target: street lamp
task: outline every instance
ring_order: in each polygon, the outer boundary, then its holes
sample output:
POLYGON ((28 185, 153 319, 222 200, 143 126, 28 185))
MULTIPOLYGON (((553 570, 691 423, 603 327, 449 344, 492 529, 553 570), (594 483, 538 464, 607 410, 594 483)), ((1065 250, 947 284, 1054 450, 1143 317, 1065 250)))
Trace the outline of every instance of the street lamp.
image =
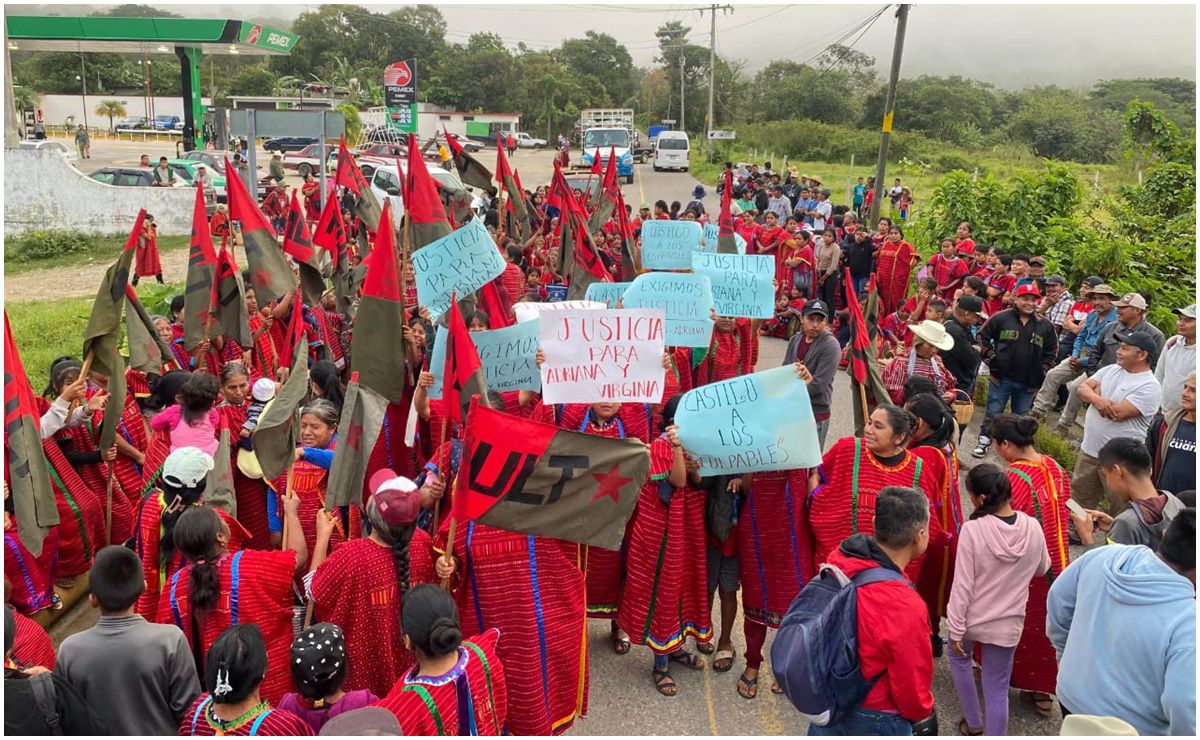
POLYGON ((87 118, 87 103, 86 98, 87 94, 86 79, 86 70, 84 64, 84 56, 80 52, 81 73, 75 77, 81 82, 81 99, 83 111, 83 123, 85 130, 89 128, 87 118))

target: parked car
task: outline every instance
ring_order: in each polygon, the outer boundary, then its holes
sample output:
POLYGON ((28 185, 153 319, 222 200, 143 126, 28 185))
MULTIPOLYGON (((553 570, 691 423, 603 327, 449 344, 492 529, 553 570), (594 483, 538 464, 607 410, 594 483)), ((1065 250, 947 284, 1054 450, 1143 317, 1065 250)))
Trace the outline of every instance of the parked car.
POLYGON ((182 127, 182 120, 180 116, 167 114, 162 114, 154 116, 153 127, 156 130, 175 130, 182 127))
MULTIPOLYGON (((225 158, 233 159, 235 153, 231 151, 215 150, 191 150, 184 153, 180 159, 204 163, 208 169, 214 173, 214 177, 223 177, 227 175, 224 164, 225 158)), ((262 197, 266 194, 271 186, 271 181, 268 175, 259 167, 257 172, 258 188, 258 196, 262 197)), ((225 198, 225 192, 223 188, 217 188, 217 196, 219 201, 224 202, 225 198)))
POLYGON ((116 123, 115 130, 149 130, 154 128, 153 123, 146 116, 127 116, 116 123))
MULTIPOLYGON (((195 160, 179 159, 168 160, 168 164, 174 172, 178 180, 189 186, 193 185, 196 169, 201 163, 195 160)), ((211 178, 213 187, 219 198, 224 201, 226 179, 224 175, 213 172, 211 178)))
MULTIPOLYGON (((397 220, 404 212, 401 191, 401 180, 398 169, 395 163, 378 164, 377 161, 359 162, 364 175, 381 204, 389 200, 391 201, 393 215, 397 220)), ((456 172, 452 172, 439 167, 429 169, 430 176, 440 185, 452 189, 462 189, 464 185, 456 172)))
POLYGON ((142 168, 108 167, 99 169, 89 173, 88 177, 99 182, 110 185, 122 187, 152 187, 152 169, 142 168))
POLYGON ((366 156, 392 158, 398 157, 407 158, 407 147, 406 143, 385 143, 381 142, 368 145, 359 149, 354 152, 355 156, 366 156))
POLYGON ((534 137, 525 132, 516 133, 516 143, 519 148, 525 148, 540 149, 546 147, 548 143, 547 140, 534 137))
MULTIPOLYGON (((469 153, 474 153, 480 151, 484 148, 484 144, 468 137, 456 134, 450 134, 456 142, 460 144, 465 151, 469 153)), ((441 132, 437 132, 436 137, 439 144, 445 143, 445 134, 441 132)))
POLYGON ((296 170, 301 177, 319 172, 320 162, 323 147, 326 156, 331 156, 336 159, 337 148, 332 146, 318 143, 312 143, 302 149, 289 151, 283 154, 282 162, 285 169, 296 170))
POLYGON ((283 153, 302 150, 317 143, 317 139, 310 137, 276 137, 263 142, 263 147, 269 152, 277 151, 283 153))
POLYGON ((69 161, 77 159, 77 155, 76 151, 60 142, 51 140, 36 140, 32 141, 20 141, 20 149, 50 151, 58 155, 65 160, 69 161))

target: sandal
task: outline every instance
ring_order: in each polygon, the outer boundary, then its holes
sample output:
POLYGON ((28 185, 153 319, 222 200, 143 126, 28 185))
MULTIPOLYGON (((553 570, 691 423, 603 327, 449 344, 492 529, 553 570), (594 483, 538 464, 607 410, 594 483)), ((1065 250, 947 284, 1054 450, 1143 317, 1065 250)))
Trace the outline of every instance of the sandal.
POLYGON ((715 645, 711 642, 704 643, 697 643, 696 647, 697 651, 705 655, 710 655, 714 653, 716 649, 715 645))
POLYGON ((714 671, 719 672, 727 672, 732 669, 735 655, 733 648, 723 648, 717 650, 715 654, 712 666, 714 671))
POLYGON ((662 695, 672 697, 677 694, 677 685, 674 681, 669 672, 660 670, 656 668, 652 671, 656 690, 662 695))
POLYGON ((774 681, 771 688, 771 692, 776 695, 782 695, 783 691, 782 687, 778 681, 774 681))
POLYGON ((694 654, 682 649, 673 652, 669 656, 669 661, 679 663, 692 670, 703 670, 706 664, 704 659, 694 654))
POLYGON ((970 728, 970 727, 965 718, 961 718, 958 724, 958 734, 961 736, 981 736, 985 733, 983 728, 970 728))
POLYGON ((758 677, 751 679, 746 677, 744 673, 738 677, 737 692, 743 699, 754 699, 757 695, 757 691, 758 677))
POLYGON ((1053 717, 1054 698, 1051 695, 1041 692, 1023 691, 1021 693, 1022 698, 1032 704, 1036 711, 1044 717, 1053 717))
POLYGON ((55 586, 64 590, 70 589, 75 585, 76 579, 73 577, 61 577, 55 581, 55 586))
POLYGON ((617 655, 624 655, 630 652, 632 644, 629 638, 625 637, 620 637, 614 634, 611 638, 613 650, 617 655))

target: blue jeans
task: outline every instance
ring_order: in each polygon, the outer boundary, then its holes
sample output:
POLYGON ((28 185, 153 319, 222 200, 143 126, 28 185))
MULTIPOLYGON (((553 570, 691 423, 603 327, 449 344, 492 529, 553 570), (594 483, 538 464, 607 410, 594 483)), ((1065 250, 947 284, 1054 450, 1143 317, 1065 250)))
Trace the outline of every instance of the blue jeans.
POLYGON ((853 711, 837 724, 824 727, 810 724, 808 736, 912 736, 912 724, 899 715, 861 708, 853 711))
POLYGON ((997 385, 989 381, 989 390, 985 418, 981 426, 980 437, 988 436, 989 423, 992 418, 1004 412, 1005 408, 1011 401, 1011 412, 1015 415, 1024 415, 1029 412, 1033 404, 1037 389, 1031 390, 1022 383, 1009 379, 1004 379, 997 385))

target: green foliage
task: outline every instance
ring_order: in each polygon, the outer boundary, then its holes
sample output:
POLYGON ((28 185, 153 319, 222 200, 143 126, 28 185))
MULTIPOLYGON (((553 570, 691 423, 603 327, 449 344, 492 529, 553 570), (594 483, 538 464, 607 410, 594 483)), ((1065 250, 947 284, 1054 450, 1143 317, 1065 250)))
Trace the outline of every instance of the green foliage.
POLYGON ((1084 162, 1106 162, 1111 160, 1120 140, 1119 116, 1112 111, 1088 109, 1082 96, 1077 93, 1051 88, 1036 88, 1021 95, 1020 109, 1011 117, 1008 128, 1011 137, 1028 145, 1037 156, 1054 159, 1084 162))
POLYGON ((1156 78, 1152 79, 1138 78, 1100 81, 1088 94, 1089 101, 1097 107, 1119 113, 1126 112, 1129 101, 1137 99, 1150 103, 1178 126, 1184 129, 1195 129, 1196 81, 1177 78, 1156 78))
POLYGON ((1035 435, 1035 447, 1039 452, 1052 458, 1062 466, 1064 470, 1074 470, 1078 455, 1077 449, 1073 448, 1068 440, 1055 434, 1046 425, 1039 427, 1035 435))
POLYGON ((264 96, 271 95, 275 89, 276 77, 269 68, 264 65, 256 65, 242 70, 228 82, 228 94, 240 96, 264 96))
POLYGON ((48 384, 50 363, 64 354, 73 353, 77 357, 82 348, 82 339, 94 299, 93 297, 78 297, 46 301, 7 301, 5 305, 15 341, 34 393, 41 393, 48 384))
POLYGON ((852 73, 836 69, 823 70, 788 60, 777 60, 770 63, 757 74, 750 86, 751 108, 754 119, 772 121, 792 118, 809 119, 823 123, 848 125, 859 119, 862 110, 859 99, 845 93, 854 83, 852 73))
POLYGON ((1143 158, 1190 163, 1195 159, 1195 143, 1193 138, 1182 136, 1178 126, 1153 105, 1144 101, 1135 99, 1129 102, 1125 113, 1124 124, 1124 142, 1130 156, 1138 156, 1143 158))
MULTIPOLYGON (((991 85, 955 76, 945 78, 924 75, 915 79, 902 79, 897 87, 898 101, 895 113, 895 127, 902 131, 919 131, 941 138, 952 138, 957 127, 968 124, 981 131, 990 131, 1001 112, 1000 102, 991 85)), ((863 110, 863 117, 860 125, 873 128, 878 126, 885 104, 886 88, 881 86, 865 99, 863 110)))
POLYGON ((342 113, 345 120, 345 132, 347 141, 357 141, 362 129, 362 125, 361 118, 357 109, 352 105, 348 103, 341 103, 334 110, 342 113))
POLYGON ((631 56, 625 46, 608 34, 587 31, 582 39, 567 39, 553 54, 554 58, 568 70, 582 77, 593 77, 600 81, 614 104, 622 103, 634 95, 637 83, 631 56))
POLYGON ((29 262, 64 256, 79 254, 88 251, 90 241, 87 235, 74 231, 58 229, 46 229, 29 231, 14 237, 9 237, 6 244, 5 257, 16 262, 29 262))

